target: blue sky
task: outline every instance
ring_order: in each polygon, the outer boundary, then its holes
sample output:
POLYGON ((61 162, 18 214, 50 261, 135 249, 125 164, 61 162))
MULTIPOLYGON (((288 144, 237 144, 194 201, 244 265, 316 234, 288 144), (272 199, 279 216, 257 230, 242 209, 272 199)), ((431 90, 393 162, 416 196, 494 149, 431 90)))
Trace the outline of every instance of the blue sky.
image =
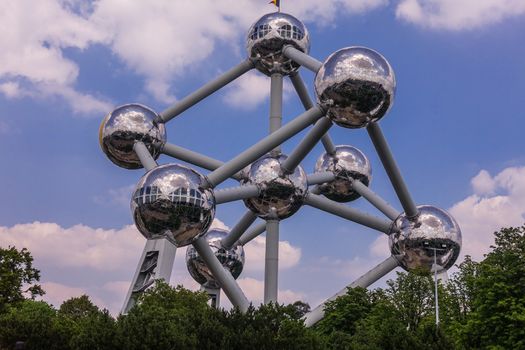
MULTIPOLYGON (((118 310, 145 240, 134 230, 128 204, 131 190, 144 172, 124 170, 113 165, 100 150, 97 139, 100 120, 115 106, 136 101, 160 111, 245 58, 244 40, 250 24, 273 8, 264 1, 170 1, 134 2, 103 0, 88 3, 74 0, 44 0, 36 3, 28 1, 4 1, 0 6, 0 45, 0 158, 4 166, 0 176, 5 199, 0 206, 0 245, 28 246, 33 252, 51 303, 79 293, 89 293, 98 304, 118 310)), ((463 229, 463 251, 479 259, 491 243, 491 233, 503 225, 520 225, 525 211, 525 160, 523 142, 525 91, 524 0, 355 0, 305 1, 283 0, 283 10, 303 19, 311 35, 311 55, 322 61, 339 48, 356 45, 371 47, 384 55, 393 66, 398 83, 394 106, 380 123, 416 203, 432 204, 451 211, 463 229)), ((280 284, 282 302, 301 298, 315 305, 388 256, 384 238, 378 233, 307 207, 281 224, 282 264, 280 284)), ((227 160, 265 136, 268 128, 268 79, 259 73, 251 73, 168 123, 168 141, 222 160, 227 160)), ((334 127, 329 131, 336 144, 352 144, 368 155, 373 167, 372 189, 398 208, 398 202, 365 131, 334 127)), ((258 301, 262 294, 264 241, 260 239, 247 248, 247 265, 240 282, 248 297, 258 301)), ((246 209, 242 202, 219 206, 216 217, 231 228, 246 209)), ((303 110, 289 83, 285 90, 284 122, 289 121, 303 110)), ((184 250, 178 250, 172 281, 195 288, 183 265, 184 250)), ((319 145, 302 164, 308 174, 323 150, 319 145)), ((349 205, 380 215, 362 199, 349 205)), ((304 132, 283 145, 284 153, 292 150, 304 132)), ((313 96, 313 74, 300 70, 313 96)), ((173 161, 161 156, 160 163, 173 161)))

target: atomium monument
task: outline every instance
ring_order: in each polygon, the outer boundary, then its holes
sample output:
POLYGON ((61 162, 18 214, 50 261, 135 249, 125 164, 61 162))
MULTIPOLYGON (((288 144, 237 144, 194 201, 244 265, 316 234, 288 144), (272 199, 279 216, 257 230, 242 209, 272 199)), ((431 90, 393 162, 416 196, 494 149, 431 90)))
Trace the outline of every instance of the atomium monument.
MULTIPOLYGON (((147 240, 122 309, 124 314, 132 307, 138 294, 146 290, 157 278, 169 281, 177 247, 187 246, 186 261, 189 273, 210 295, 214 304, 219 305, 219 289, 223 290, 233 305, 245 312, 250 304, 236 281, 244 266, 244 246, 266 230, 264 303, 278 301, 278 252, 280 220, 291 219, 305 204, 389 235, 391 256, 352 283, 347 287, 367 287, 398 266, 410 272, 445 271, 455 263, 461 248, 461 231, 455 220, 445 211, 430 205, 416 206, 409 192, 378 122, 392 109, 396 83, 393 69, 382 55, 368 48, 356 46, 340 49, 321 62, 309 56, 310 38, 304 23, 288 14, 278 12, 265 15, 255 22, 247 33, 247 59, 158 114, 144 105, 129 104, 118 107, 104 118, 99 133, 101 149, 114 164, 126 169, 144 168, 146 172, 139 181, 131 197, 131 213, 137 229, 147 240), (253 68, 270 77, 270 134, 230 160, 223 162, 167 142, 165 124, 253 68), (372 168, 368 158, 358 149, 350 145, 334 145, 328 133, 333 124, 348 129, 349 133, 366 130, 403 208, 401 213, 371 190, 372 168), (247 210, 230 231, 209 229, 218 205, 237 200, 243 200, 247 210), (282 126, 282 97, 284 76, 290 79, 306 111, 287 124, 282 126), (319 156, 313 172, 309 174, 299 165, 319 141, 326 151, 319 156), (312 101, 299 72, 300 67, 315 72, 316 104, 312 101), (351 207, 351 203, 361 197, 375 206, 385 217, 373 216, 351 207), (291 153, 286 155, 281 152, 281 144, 308 127, 308 132, 291 153), (183 165, 172 163, 159 166, 156 161, 161 153, 210 172, 205 173, 183 165), (240 185, 230 188, 218 188, 228 178, 236 179, 240 185)), ((313 325, 323 317, 323 303, 305 316, 306 325, 313 325)), ((328 300, 347 292, 345 288, 328 300)))

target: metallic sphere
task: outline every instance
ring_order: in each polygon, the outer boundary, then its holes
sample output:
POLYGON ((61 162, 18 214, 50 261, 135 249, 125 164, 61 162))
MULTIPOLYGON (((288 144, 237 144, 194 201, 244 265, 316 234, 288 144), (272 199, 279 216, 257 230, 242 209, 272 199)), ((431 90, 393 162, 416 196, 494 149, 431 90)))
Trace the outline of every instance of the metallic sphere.
POLYGON ((138 104, 127 104, 117 108, 106 116, 100 126, 99 135, 99 141, 102 149, 109 159, 118 166, 128 169, 135 169, 142 168, 142 164, 133 149, 135 141, 142 141, 146 146, 154 158, 157 159, 160 153, 154 146, 155 143, 162 143, 166 142, 166 133, 164 124, 156 122, 158 115, 152 110, 145 106, 138 104))
POLYGON ((365 155, 358 149, 352 146, 346 145, 335 146, 335 154, 332 155, 325 153, 319 157, 315 166, 315 172, 332 172, 337 178, 333 181, 319 185, 322 194, 332 200, 339 202, 346 202, 353 201, 361 196, 352 189, 352 180, 360 180, 364 185, 368 186, 371 180, 372 172, 369 161, 365 155))
POLYGON ((177 246, 186 246, 204 234, 210 226, 215 214, 215 200, 212 190, 203 188, 207 181, 202 175, 187 167, 175 164, 167 164, 155 168, 146 173, 140 180, 135 189, 131 202, 131 210, 136 227, 147 239, 165 237, 177 246))
POLYGON ((426 272, 430 272, 434 263, 434 251, 436 254, 438 268, 447 269, 452 267, 459 255, 462 242, 461 231, 457 223, 452 216, 445 211, 436 207, 427 205, 418 206, 419 214, 416 218, 410 219, 403 213, 393 223, 389 240, 389 244, 391 252, 398 260, 401 266, 407 271, 426 272))
POLYGON ((277 12, 265 15, 253 24, 249 32, 247 40, 247 49, 249 57, 253 59, 258 70, 267 75, 274 73, 279 73, 287 75, 297 70, 299 65, 282 54, 282 49, 287 45, 292 45, 297 49, 305 53, 309 53, 310 44, 308 31, 302 22, 288 14, 277 12))
POLYGON ((244 200, 245 205, 260 217, 264 219, 271 218, 274 214, 279 219, 283 219, 291 216, 300 208, 307 193, 307 182, 306 175, 303 169, 299 165, 292 174, 284 174, 282 168, 282 164, 287 157, 284 155, 275 156, 271 155, 267 155, 254 162, 251 166, 248 179, 243 182, 247 184, 254 184, 258 186, 260 191, 259 197, 244 200))
MULTIPOLYGON (((242 246, 240 245, 235 246, 228 250, 221 247, 221 240, 229 234, 229 232, 221 229, 211 229, 204 236, 213 252, 224 268, 228 270, 236 280, 243 270, 245 259, 244 250, 242 246)), ((188 246, 186 253, 186 265, 190 274, 193 278, 193 279, 206 288, 213 289, 218 289, 220 286, 206 264, 199 255, 193 246, 188 246)))
POLYGON ((395 89, 395 77, 392 68, 385 58, 375 51, 362 47, 348 47, 340 50, 330 55, 316 75, 314 84, 318 102, 322 106, 327 110, 327 114, 337 125, 348 128, 359 128, 364 127, 370 122, 377 121, 385 115, 393 104, 395 89))

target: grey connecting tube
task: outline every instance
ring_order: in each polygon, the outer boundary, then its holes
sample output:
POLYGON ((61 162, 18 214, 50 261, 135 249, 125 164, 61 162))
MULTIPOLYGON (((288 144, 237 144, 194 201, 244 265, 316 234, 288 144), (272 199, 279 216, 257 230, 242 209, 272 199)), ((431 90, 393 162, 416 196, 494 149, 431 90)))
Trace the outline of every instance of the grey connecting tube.
POLYGON ((299 116, 281 128, 249 148, 208 175, 208 182, 211 187, 215 187, 222 182, 259 158, 263 155, 304 129, 316 121, 323 116, 324 111, 318 107, 314 107, 299 116))
MULTIPOLYGON (((290 79, 305 109, 307 110, 313 107, 313 103, 311 100, 306 87, 303 80, 298 72, 293 73, 295 74, 290 75, 290 79)), ((321 140, 325 149, 327 153, 331 155, 335 153, 335 147, 329 135, 325 133, 321 140)))
POLYGON ((352 188, 358 193, 366 199, 375 207, 393 221, 397 219, 400 214, 397 210, 392 207, 384 200, 362 183, 358 180, 352 180, 352 188))
POLYGON ((245 232, 239 239, 237 243, 243 246, 250 242, 250 241, 254 239, 264 232, 265 232, 266 228, 266 222, 261 222, 249 231, 245 232))
POLYGON ((310 56, 290 45, 283 47, 283 55, 289 58, 302 66, 315 73, 317 73, 322 66, 322 62, 321 62, 310 56))
POLYGON ((153 169, 158 165, 143 142, 138 141, 134 143, 133 149, 137 155, 141 163, 147 172, 153 169))
POLYGON ((335 175, 331 172, 326 171, 328 172, 320 172, 307 175, 307 180, 308 186, 320 184, 330 182, 334 180, 335 180, 335 175))
POLYGON ((279 221, 276 219, 268 219, 266 225, 266 233, 265 260, 265 271, 264 294, 264 303, 277 302, 278 298, 278 262, 279 240, 279 221))
POLYGON ((305 204, 349 220, 371 228, 387 234, 389 235, 392 222, 366 214, 358 210, 315 194, 309 193, 305 199, 305 204))
POLYGON ((396 193, 408 218, 415 218, 418 214, 418 210, 409 192, 398 167, 395 161, 385 138, 378 123, 371 123, 367 126, 367 130, 376 150, 393 186, 396 193))
POLYGON ((233 305, 239 308, 242 312, 246 312, 250 304, 242 291, 231 274, 226 270, 224 268, 215 255, 209 246, 205 238, 201 238, 193 243, 193 245, 198 253, 204 261, 233 305))
POLYGON ((324 117, 319 119, 314 126, 292 152, 288 158, 282 163, 282 168, 285 173, 290 174, 294 172, 296 168, 300 163, 308 154, 313 148, 325 133, 329 130, 332 125, 331 119, 324 117))
MULTIPOLYGON (((189 163, 202 168, 212 171, 218 168, 224 164, 223 162, 201 154, 184 148, 173 144, 165 143, 158 148, 164 154, 189 163)), ((237 180, 241 180, 241 176, 239 174, 235 174, 231 177, 237 180)))
POLYGON ((367 288, 381 278, 390 272, 398 266, 398 260, 393 256, 391 256, 385 260, 363 275, 333 296, 328 299, 322 304, 318 306, 310 312, 305 315, 304 319, 306 327, 310 327, 319 322, 324 316, 324 312, 325 304, 329 301, 333 301, 338 297, 346 294, 348 289, 358 287, 367 288))
POLYGON ((215 204, 221 204, 238 200, 256 197, 259 195, 259 190, 258 186, 254 185, 244 185, 240 186, 218 190, 214 192, 215 200, 215 204))
POLYGON ((255 67, 253 63, 249 58, 215 79, 209 82, 194 92, 182 99, 172 106, 160 113, 161 122, 167 122, 202 100, 216 91, 225 86, 248 71, 255 67))
POLYGON ((253 223, 257 219, 257 215, 250 210, 248 210, 239 221, 231 230, 229 234, 221 240, 221 246, 227 250, 231 249, 234 245, 239 239, 253 223))

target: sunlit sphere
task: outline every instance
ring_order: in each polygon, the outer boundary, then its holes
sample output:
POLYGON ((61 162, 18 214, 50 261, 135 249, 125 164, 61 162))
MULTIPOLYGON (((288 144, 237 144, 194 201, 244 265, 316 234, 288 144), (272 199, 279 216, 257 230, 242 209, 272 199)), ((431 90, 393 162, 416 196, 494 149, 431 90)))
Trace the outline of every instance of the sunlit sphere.
POLYGON ((140 141, 144 143, 155 160, 161 153, 154 145, 157 143, 162 143, 166 142, 166 133, 164 124, 157 122, 159 117, 154 111, 147 107, 139 104, 128 104, 119 107, 105 117, 100 126, 99 133, 99 141, 102 149, 109 159, 118 166, 128 169, 135 169, 142 168, 142 164, 133 149, 135 142, 140 141))
POLYGON ((284 155, 275 156, 271 155, 266 155, 255 162, 251 165, 248 178, 242 183, 249 184, 254 184, 258 186, 260 193, 258 197, 244 200, 245 205, 260 217, 264 219, 269 218, 275 215, 277 219, 283 219, 291 216, 300 208, 307 193, 307 182, 306 175, 303 169, 299 165, 292 174, 284 174, 282 167, 282 163, 288 158, 284 155))
MULTIPOLYGON (((211 229, 204 236, 213 252, 224 268, 228 270, 232 275, 234 279, 237 279, 242 272, 245 260, 244 250, 242 246, 240 245, 235 246, 228 250, 223 249, 220 243, 223 238, 227 236, 230 232, 220 229, 211 229)), ((221 287, 213 275, 206 264, 202 259, 193 246, 188 246, 186 253, 186 265, 190 274, 194 280, 206 288, 213 289, 217 289, 221 287)))
POLYGON ((327 114, 337 125, 348 128, 358 128, 365 127, 368 123, 377 121, 385 115, 393 104, 395 91, 395 76, 391 66, 383 56, 375 51, 364 47, 349 47, 340 50, 329 56, 316 75, 314 84, 318 102, 322 106, 327 110, 327 114))
POLYGON ((135 189, 131 202, 132 215, 136 226, 141 233, 148 239, 165 237, 177 246, 185 246, 202 236, 208 229, 215 215, 215 200, 212 190, 204 188, 206 180, 202 175, 187 167, 175 164, 167 164, 155 168, 146 173, 140 180, 135 189))
POLYGON ((309 35, 307 30, 303 23, 291 15, 279 12, 264 15, 253 24, 248 34, 247 43, 247 50, 249 57, 253 59, 258 70, 267 75, 274 73, 279 73, 287 75, 297 70, 300 66, 296 63, 282 54, 282 49, 287 45, 292 45, 297 49, 305 53, 309 53, 310 44, 309 35))
POLYGON ((427 205, 418 206, 419 214, 416 218, 410 219, 403 213, 394 221, 392 226, 389 240, 389 244, 391 252, 398 260, 401 266, 408 271, 425 273, 431 271, 434 263, 434 250, 436 253, 436 262, 438 269, 448 269, 453 266, 460 253, 462 241, 461 231, 457 223, 452 216, 445 211, 436 207, 427 205))
POLYGON ((331 172, 335 175, 336 179, 330 182, 319 185, 321 194, 332 200, 339 202, 348 202, 359 198, 360 194, 353 190, 352 185, 352 180, 358 180, 368 187, 372 177, 372 170, 368 159, 360 150, 352 146, 346 145, 340 145, 335 147, 335 154, 332 155, 325 153, 318 158, 315 167, 315 172, 331 172))

